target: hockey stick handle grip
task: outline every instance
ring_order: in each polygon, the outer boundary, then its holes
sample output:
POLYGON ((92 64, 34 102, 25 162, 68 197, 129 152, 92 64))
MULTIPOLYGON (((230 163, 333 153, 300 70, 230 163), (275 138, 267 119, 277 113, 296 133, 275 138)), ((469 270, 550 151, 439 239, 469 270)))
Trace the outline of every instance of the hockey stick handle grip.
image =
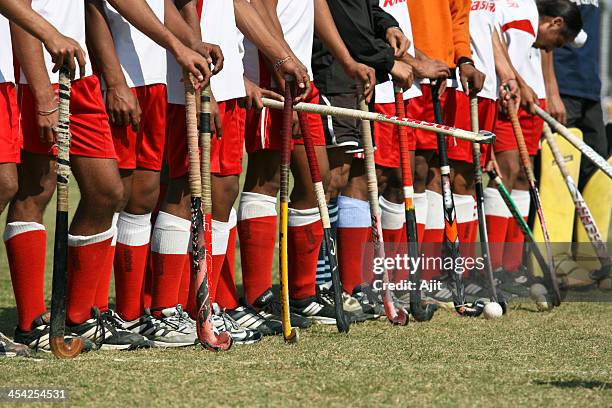
POLYGON ((536 106, 536 112, 550 127, 556 131, 578 149, 584 155, 611 178, 612 178, 612 166, 605 159, 589 146, 570 132, 568 128, 564 126, 556 120, 548 113, 538 106, 536 106))
POLYGON ((59 106, 58 113, 59 119, 56 131, 57 135, 57 180, 58 184, 57 189, 57 211, 67 212, 69 207, 68 198, 68 184, 71 173, 70 162, 70 146, 71 142, 70 127, 70 108, 71 86, 70 73, 67 68, 61 67, 59 74, 59 106))
MULTIPOLYGON (((411 127, 428 131, 440 133, 460 139, 485 144, 489 144, 495 142, 495 136, 493 133, 484 131, 477 134, 465 130, 418 120, 408 118, 385 115, 382 114, 339 107, 305 103, 301 102, 293 106, 293 110, 328 116, 342 117, 353 119, 373 121, 401 126, 411 127)), ((284 103, 279 101, 267 98, 262 98, 264 106, 268 108, 282 110, 284 107, 284 103)))
POLYGON ((517 112, 518 108, 515 103, 511 103, 508 112, 517 144, 519 152, 520 160, 526 174, 528 181, 535 183, 535 176, 532 167, 528 150, 525 141, 521 126, 519 121, 517 112))
POLYGON ((211 168, 211 128, 210 124, 211 116, 211 93, 210 86, 208 83, 202 90, 200 94, 200 134, 201 156, 200 160, 202 188, 203 210, 204 214, 212 214, 212 191, 211 168))
POLYGON ((189 170, 189 175, 188 175, 190 191, 192 196, 198 198, 202 197, 202 182, 201 177, 200 154, 198 140, 197 115, 195 90, 192 75, 188 73, 184 73, 185 99, 186 122, 189 170))
POLYGON ((309 169, 311 174, 312 182, 317 183, 322 181, 320 170, 313 141, 311 132, 310 125, 307 114, 304 112, 299 112, 298 115, 302 137, 303 137, 305 151, 309 165, 309 169))
MULTIPOLYGON (((404 198, 407 205, 409 200, 413 206, 414 193, 412 171, 410 157, 410 150, 407 129, 403 126, 396 126, 399 134, 400 159, 404 192, 404 198)), ((399 118, 405 116, 405 106, 403 96, 403 88, 394 85, 395 100, 396 114, 399 118)))
MULTIPOLYGON (((378 189, 375 165, 374 156, 374 149, 370 121, 367 119, 361 119, 360 127, 364 152, 364 158, 367 183, 367 187, 368 195, 372 212, 371 216, 379 220, 380 212, 378 198, 378 189)), ((359 105, 359 110, 366 112, 369 110, 364 98, 360 96, 359 105)), ((382 236, 378 238, 382 239, 382 236)))

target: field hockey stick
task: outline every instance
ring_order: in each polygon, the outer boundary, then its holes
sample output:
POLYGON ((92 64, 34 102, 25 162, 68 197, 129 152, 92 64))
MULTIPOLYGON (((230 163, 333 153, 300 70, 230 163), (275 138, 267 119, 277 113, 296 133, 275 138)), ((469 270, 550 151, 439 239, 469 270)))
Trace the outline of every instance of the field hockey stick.
MULTIPOLYGON (((400 126, 404 126, 428 131, 441 133, 448 136, 452 136, 460 139, 483 144, 492 144, 495 140, 495 134, 487 131, 483 131, 477 133, 443 125, 407 118, 387 115, 366 111, 323 105, 304 103, 298 103, 293 106, 293 109, 299 112, 304 112, 316 114, 323 116, 329 116, 340 117, 365 121, 385 123, 400 126)), ((263 103, 266 107, 279 110, 283 109, 283 103, 279 101, 267 98, 262 98, 263 103)))
POLYGON ((214 333, 211 320, 211 312, 209 292, 209 273, 212 269, 212 246, 210 168, 210 92, 208 86, 201 95, 201 106, 200 127, 202 146, 202 158, 200 159, 198 139, 196 100, 195 91, 191 75, 184 76, 185 90, 187 139, 189 164, 189 183, 191 195, 191 227, 192 271, 195 275, 196 281, 196 303, 197 313, 196 318, 198 339, 205 349, 215 351, 225 351, 230 349, 233 341, 229 332, 214 333), (203 201, 205 206, 206 220, 202 209, 203 201))
MULTIPOLYGON (((414 201, 414 193, 412 171, 410 159, 410 153, 407 128, 398 126, 397 128, 399 137, 400 153, 403 188, 405 211, 405 225, 407 237, 408 255, 411 259, 415 260, 419 258, 418 247, 418 240, 416 216, 414 201)), ((421 300, 421 272, 419 266, 410 272, 410 282, 412 282, 410 294, 410 312, 417 321, 421 322, 431 320, 434 314, 437 309, 437 305, 433 304, 422 305, 421 300)), ((395 98, 396 114, 401 117, 405 116, 405 108, 403 96, 403 92, 402 87, 394 86, 395 98)), ((412 265, 416 265, 415 261, 412 265)))
MULTIPOLYGON (((450 287, 453 299, 454 307, 457 313, 463 316, 476 317, 482 314, 483 310, 483 305, 478 302, 471 304, 467 304, 465 300, 465 292, 463 280, 463 274, 455 270, 456 261, 461 258, 455 205, 451 185, 451 176, 445 135, 441 133, 437 133, 437 142, 439 163, 441 174, 441 183, 443 199, 445 229, 444 227, 443 257, 450 257, 452 260, 453 269, 446 271, 451 281, 450 287)), ((436 123, 443 123, 443 118, 442 109, 439 97, 439 89, 440 83, 431 86, 432 92, 432 99, 435 119, 436 123)))
MULTIPOLYGON (((378 188, 374 156, 374 149, 370 124, 370 121, 362 119, 360 127, 364 152, 364 157, 369 204, 370 208, 371 219, 372 239, 374 247, 374 256, 380 259, 385 259, 385 253, 379 204, 378 188)), ((382 279, 383 281, 383 303, 386 316, 391 323, 398 325, 404 325, 408 324, 408 312, 401 307, 396 308, 389 286, 390 282, 389 276, 389 272, 386 267, 383 267, 382 279)), ((368 111, 368 107, 363 97, 360 97, 359 105, 359 109, 363 111, 368 111)))
POLYGON ((563 155, 561 153, 550 128, 546 122, 544 125, 544 136, 547 141, 555 160, 564 179, 569 192, 575 205, 576 211, 582 223, 602 266, 600 270, 591 272, 592 280, 600 280, 608 278, 612 264, 606 245, 603 241, 600 231, 586 203, 577 187, 566 166, 563 155))
MULTIPOLYGON (((483 176, 481 164, 481 153, 480 144, 472 143, 472 154, 474 169, 474 174, 479 233, 481 250, 484 264, 485 271, 491 290, 491 296, 493 301, 499 303, 502 307, 504 314, 508 308, 505 300, 500 300, 497 293, 491 260, 485 212, 484 199, 484 189, 482 177, 483 176)), ((478 98, 475 96, 470 98, 470 115, 472 131, 479 132, 479 121, 478 98)))
POLYGON ((550 127, 567 140, 586 157, 611 178, 612 178, 612 166, 600 155, 584 142, 575 136, 564 126, 556 120, 549 114, 540 107, 536 106, 536 114, 542 118, 550 127))
POLYGON ((281 290, 281 316, 284 339, 286 343, 296 343, 299 339, 299 334, 296 328, 291 328, 289 297, 288 274, 288 216, 289 194, 289 178, 291 151, 293 112, 292 107, 293 101, 291 89, 294 83, 291 77, 285 77, 284 104, 282 119, 281 138, 280 183, 280 200, 279 263, 281 290))
POLYGON ((337 327, 339 332, 349 333, 350 322, 344 311, 342 294, 343 290, 338 265, 336 244, 331 231, 331 226, 326 199, 318 162, 307 116, 303 113, 299 113, 298 115, 310 172, 323 227, 324 237, 324 242, 331 272, 336 322, 337 327))
POLYGON ((537 215, 540 223, 545 243, 546 254, 550 269, 553 273, 551 275, 551 282, 553 293, 553 306, 559 306, 561 302, 561 297, 557 280, 554 273, 555 267, 552 251, 549 232, 547 226, 543 210, 541 199, 537 185, 531 162, 520 123, 518 117, 516 104, 512 102, 509 107, 508 112, 517 144, 522 168, 528 181, 531 198, 536 208, 537 215))
POLYGON ((56 225, 54 243, 50 335, 50 346, 53 354, 59 358, 73 358, 79 355, 83 348, 83 342, 80 338, 65 339, 66 306, 68 273, 68 222, 69 200, 69 179, 71 174, 70 161, 70 98, 71 88, 70 73, 67 67, 61 67, 59 74, 59 121, 56 129, 57 163, 57 192, 56 225))
MULTIPOLYGON (((500 177, 495 170, 489 170, 487 173, 499 192, 508 209, 512 215, 523 235, 535 257, 538 264, 543 271, 546 282, 549 289, 553 287, 552 285, 553 275, 549 265, 542 254, 538 246, 534 235, 511 196, 500 177)), ((528 270, 531 280, 536 280, 532 273, 528 270)))

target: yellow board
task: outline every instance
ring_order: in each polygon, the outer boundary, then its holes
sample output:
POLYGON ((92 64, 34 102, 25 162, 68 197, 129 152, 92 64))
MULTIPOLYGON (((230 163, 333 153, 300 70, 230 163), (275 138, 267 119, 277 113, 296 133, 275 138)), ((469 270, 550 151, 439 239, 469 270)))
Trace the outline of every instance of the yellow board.
MULTIPOLYGON (((608 176, 602 171, 598 170, 587 183, 582 193, 584 199, 590 210, 604 242, 608 242, 611 218, 612 218, 612 182, 608 176)), ((578 247, 575 255, 577 263, 590 270, 599 269, 601 266, 590 243, 589 238, 580 220, 577 218, 576 223, 578 247)), ((612 157, 607 162, 612 164, 612 157)), ((610 252, 610 245, 608 249, 610 252)))
MULTIPOLYGON (((547 141, 543 139, 541 153, 539 187, 546 224, 550 235, 553 257, 558 265, 562 259, 569 257, 571 253, 575 213, 575 206, 560 170, 555 161, 547 141)), ((574 180, 578 180, 581 160, 581 153, 566 140, 555 134, 554 136, 560 151, 565 160, 565 164, 569 173, 574 180)), ((537 242, 544 242, 541 226, 538 218, 536 217, 533 232, 537 242)), ((542 271, 533 259, 532 264, 535 275, 542 275, 542 271)), ((582 141, 583 138, 582 131, 574 128, 569 130, 582 141)))

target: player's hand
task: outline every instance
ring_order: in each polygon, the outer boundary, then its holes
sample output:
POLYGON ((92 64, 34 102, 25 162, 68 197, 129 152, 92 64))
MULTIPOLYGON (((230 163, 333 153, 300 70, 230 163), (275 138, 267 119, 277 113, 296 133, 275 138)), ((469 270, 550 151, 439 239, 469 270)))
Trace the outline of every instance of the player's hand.
POLYGON ((56 140, 55 134, 55 130, 58 125, 59 120, 58 103, 59 105, 58 99, 52 89, 51 89, 49 94, 45 97, 36 101, 36 110, 37 114, 36 121, 39 131, 39 135, 42 142, 48 144, 54 144, 56 140))
POLYGON ((526 111, 533 115, 536 115, 535 107, 539 105, 539 100, 537 95, 533 89, 526 84, 522 83, 520 85, 521 105, 526 111))
POLYGON ((292 138, 294 139, 298 139, 302 138, 301 129, 299 121, 298 113, 297 111, 293 111, 292 122, 292 138))
POLYGON ((360 82, 362 91, 364 96, 367 103, 369 103, 374 93, 375 86, 376 82, 376 75, 374 69, 366 65, 357 62, 353 60, 353 61, 346 65, 344 68, 345 73, 352 79, 356 81, 360 82))
POLYGON ((561 124, 565 125, 567 121, 567 114, 565 106, 559 94, 558 93, 550 95, 547 101, 546 107, 549 114, 554 118, 561 124))
POLYGON ((184 46, 181 46, 175 54, 175 57, 180 66, 186 71, 192 74, 194 78, 194 85, 197 90, 201 88, 209 81, 212 74, 211 73, 208 60, 201 54, 191 49, 184 46))
POLYGON ((507 112, 511 100, 516 104, 516 106, 520 106, 521 99, 520 94, 520 88, 517 81, 514 79, 503 81, 503 82, 499 90, 499 100, 501 105, 502 111, 507 112))
POLYGON ((246 97, 241 99, 241 105, 245 107, 248 110, 255 108, 258 112, 262 110, 264 106, 262 100, 263 97, 274 99, 280 101, 284 101, 283 96, 273 91, 261 88, 249 80, 245 76, 244 80, 246 93, 246 97))
POLYGON ((294 104, 302 102, 308 98, 312 91, 312 86, 310 81, 310 77, 307 70, 301 62, 297 62, 292 58, 291 57, 279 66, 275 76, 279 85, 279 89, 284 89, 284 76, 292 76, 295 80, 297 93, 294 98, 294 104))
POLYGON ((224 57, 221 49, 218 45, 202 42, 198 42, 192 49, 197 52, 201 55, 207 60, 208 64, 213 66, 212 75, 215 75, 221 71, 223 67, 224 63, 224 57))
POLYGON ((109 120, 113 125, 123 127, 131 125, 134 131, 139 131, 141 115, 142 112, 137 98, 128 86, 124 84, 118 86, 108 87, 106 93, 106 109, 109 116, 109 120))
POLYGON ((442 79, 446 79, 450 77, 450 69, 447 65, 442 62, 438 60, 427 58, 419 59, 414 61, 412 65, 415 76, 419 78, 426 78, 432 80, 442 79))
POLYGON ((407 63, 401 60, 396 60, 392 69, 391 74, 395 83, 405 89, 408 89, 412 86, 414 78, 412 67, 407 63))
POLYGON ((74 79, 76 70, 78 64, 79 70, 79 77, 81 78, 85 76, 85 67, 86 63, 85 54, 78 42, 59 33, 58 35, 50 37, 47 41, 44 42, 44 46, 51 56, 54 66, 52 72, 56 72, 64 65, 68 67, 71 73, 71 79, 74 79))
POLYGON ((394 56, 396 59, 404 56, 410 46, 410 42, 399 27, 392 27, 386 30, 386 38, 387 42, 394 50, 394 56))
POLYGON ((468 93, 470 97, 475 97, 483 88, 486 77, 483 73, 477 70, 471 63, 465 63, 460 66, 459 70, 459 74, 460 80, 464 90, 464 92, 468 93))

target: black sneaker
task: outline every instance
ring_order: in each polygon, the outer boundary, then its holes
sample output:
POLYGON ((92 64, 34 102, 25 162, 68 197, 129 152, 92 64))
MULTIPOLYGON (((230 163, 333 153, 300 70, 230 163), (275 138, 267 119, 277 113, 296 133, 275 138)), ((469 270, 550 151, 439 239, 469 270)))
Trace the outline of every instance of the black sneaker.
MULTIPOLYGON (((260 296, 255 300, 252 306, 258 311, 259 315, 268 320, 275 321, 281 324, 282 329, 282 318, 281 320, 282 307, 281 303, 276 299, 275 299, 272 291, 268 289, 260 296)), ((295 313, 290 313, 291 326, 301 329, 307 329, 313 325, 311 321, 295 313)), ((246 304, 246 300, 241 299, 241 304, 246 304)))
MULTIPOLYGON (((50 312, 45 312, 35 318, 32 324, 33 329, 30 331, 22 331, 18 326, 15 331, 15 342, 25 345, 34 351, 51 352, 50 341, 50 312)), ((68 339, 80 337, 83 343, 83 348, 81 352, 88 352, 96 348, 94 344, 87 339, 70 332, 70 328, 66 327, 66 333, 65 338, 68 339)))
POLYGON ((266 319, 252 306, 245 303, 233 310, 226 310, 227 314, 243 328, 254 330, 258 330, 263 336, 276 335, 282 333, 282 323, 277 320, 266 319))
POLYGON ((334 306, 330 306, 327 300, 323 300, 317 286, 317 296, 313 296, 305 299, 295 300, 297 299, 290 299, 290 308, 291 312, 301 315, 303 317, 310 319, 313 323, 318 324, 335 325, 336 322, 334 306))
POLYGON ((371 315, 376 319, 385 314, 384 307, 381 295, 379 293, 375 293, 369 285, 357 285, 353 290, 352 297, 356 299, 359 302, 364 313, 371 315))
POLYGON ((14 342, 0 332, 0 358, 22 357, 26 357, 30 355, 30 348, 23 344, 19 344, 14 342))
POLYGON ((81 324, 69 327, 71 331, 94 342, 99 350, 132 350, 152 347, 153 343, 143 336, 121 328, 125 322, 111 310, 101 313, 95 306, 92 310, 93 317, 81 324))
POLYGON ((497 287, 504 292, 509 294, 513 297, 524 298, 529 298, 529 290, 531 283, 530 279, 525 268, 521 266, 516 272, 512 273, 506 271, 502 268, 498 268, 494 273, 494 277, 498 285, 497 287))
POLYGON ((263 339, 263 334, 258 330, 250 329, 242 327, 227 313, 221 309, 215 302, 212 306, 213 312, 211 316, 211 320, 214 328, 221 332, 229 332, 233 340, 234 344, 240 344, 245 345, 257 343, 263 339))

